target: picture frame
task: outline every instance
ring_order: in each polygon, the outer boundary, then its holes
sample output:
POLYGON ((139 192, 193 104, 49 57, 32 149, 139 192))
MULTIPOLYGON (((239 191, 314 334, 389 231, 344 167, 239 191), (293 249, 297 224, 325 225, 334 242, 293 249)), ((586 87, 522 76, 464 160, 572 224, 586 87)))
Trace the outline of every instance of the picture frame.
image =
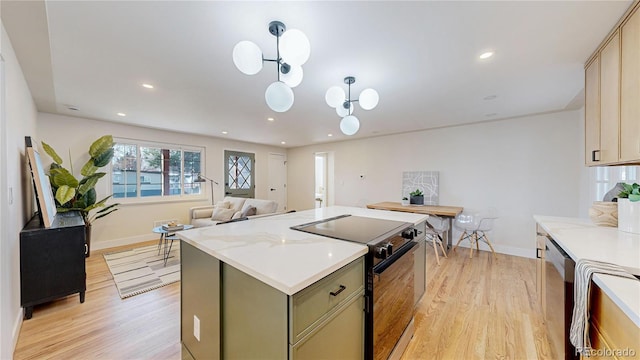
POLYGON ((47 176, 39 154, 32 145, 32 141, 30 136, 25 136, 25 144, 26 152, 32 176, 38 212, 42 225, 46 228, 51 227, 57 212, 56 207, 55 200, 49 180, 47 176))

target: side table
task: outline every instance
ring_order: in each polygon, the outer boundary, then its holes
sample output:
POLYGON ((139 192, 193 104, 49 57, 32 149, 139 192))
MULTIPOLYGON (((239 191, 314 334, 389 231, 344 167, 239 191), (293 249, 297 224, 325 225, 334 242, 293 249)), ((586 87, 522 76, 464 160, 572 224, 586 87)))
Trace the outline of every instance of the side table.
MULTIPOLYGON (((163 251, 163 255, 164 265, 166 265, 172 246, 174 240, 180 240, 176 235, 175 237, 176 230, 167 230, 160 226, 152 228, 152 232, 160 234, 158 245, 158 255, 160 255, 161 248, 163 251)), ((183 229, 177 231, 188 230, 194 227, 193 225, 183 225, 183 229)))

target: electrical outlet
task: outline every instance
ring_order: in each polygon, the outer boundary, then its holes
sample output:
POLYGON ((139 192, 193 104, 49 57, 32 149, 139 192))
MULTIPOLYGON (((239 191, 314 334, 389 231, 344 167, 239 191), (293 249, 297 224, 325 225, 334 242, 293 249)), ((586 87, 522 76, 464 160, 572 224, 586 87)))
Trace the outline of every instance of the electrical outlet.
POLYGON ((194 319, 193 324, 194 322, 194 326, 193 333, 194 331, 194 336, 199 342, 200 340, 200 322, 199 318, 195 315, 194 314, 194 319))

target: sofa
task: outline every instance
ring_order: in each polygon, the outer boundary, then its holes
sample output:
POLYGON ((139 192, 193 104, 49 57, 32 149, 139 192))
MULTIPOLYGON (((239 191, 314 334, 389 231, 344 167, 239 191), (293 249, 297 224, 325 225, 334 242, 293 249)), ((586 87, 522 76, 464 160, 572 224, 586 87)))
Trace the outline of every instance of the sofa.
POLYGON ((278 208, 277 202, 270 200, 247 198, 243 198, 227 196, 223 200, 219 201, 214 205, 199 206, 190 208, 189 213, 190 223, 196 227, 201 227, 214 225, 239 219, 259 217, 271 215, 276 213, 278 208))

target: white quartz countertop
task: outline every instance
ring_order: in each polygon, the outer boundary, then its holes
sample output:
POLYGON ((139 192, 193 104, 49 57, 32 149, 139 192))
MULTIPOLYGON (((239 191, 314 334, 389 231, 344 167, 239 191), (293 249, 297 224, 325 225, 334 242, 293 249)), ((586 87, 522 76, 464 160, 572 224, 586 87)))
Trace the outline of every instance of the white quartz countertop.
MULTIPOLYGON (((534 219, 563 249, 574 261, 586 259, 617 264, 633 275, 640 276, 640 234, 636 234, 619 231, 617 228, 596 226, 587 219, 541 216, 535 215, 534 219)), ((640 281, 604 275, 595 274, 593 280, 623 311, 636 325, 640 328, 640 281)))
POLYGON ((250 220, 199 228, 178 232, 177 235, 185 242, 248 274, 288 295, 294 294, 367 253, 366 245, 320 236, 290 229, 292 226, 346 214, 382 219, 406 222, 417 224, 426 220, 429 216, 417 214, 368 209, 353 207, 334 206, 324 208, 256 218, 250 220))

